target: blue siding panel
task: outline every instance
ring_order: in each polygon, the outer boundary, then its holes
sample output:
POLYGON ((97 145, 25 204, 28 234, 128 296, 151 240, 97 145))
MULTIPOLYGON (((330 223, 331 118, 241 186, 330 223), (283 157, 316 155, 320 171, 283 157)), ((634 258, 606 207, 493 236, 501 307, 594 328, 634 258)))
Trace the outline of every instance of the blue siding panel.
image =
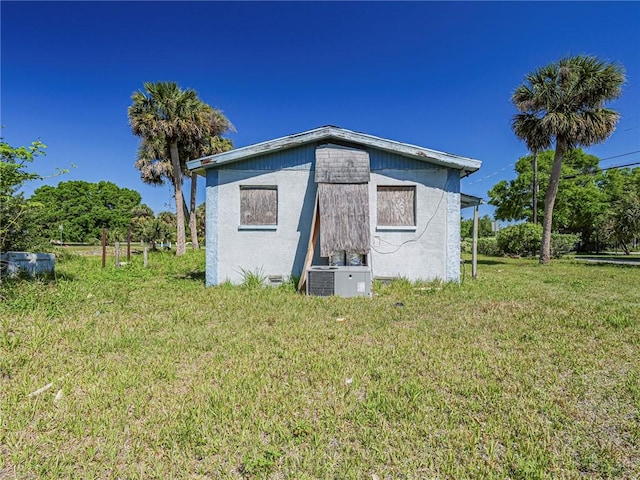
POLYGON ((433 164, 401 156, 397 154, 375 149, 368 149, 370 157, 370 165, 371 171, 388 170, 422 170, 443 168, 433 164))
POLYGON ((311 170, 315 162, 315 145, 311 144, 293 148, 256 157, 227 165, 220 165, 220 168, 224 168, 230 170, 255 171, 275 171, 284 169, 301 170, 311 170))
MULTIPOLYGON (((275 171, 283 169, 306 170, 315 170, 315 143, 301 146, 252 158, 227 165, 222 164, 219 168, 244 171, 275 171)), ((417 170, 438 169, 443 167, 381 150, 368 148, 371 171, 388 170, 417 170)))

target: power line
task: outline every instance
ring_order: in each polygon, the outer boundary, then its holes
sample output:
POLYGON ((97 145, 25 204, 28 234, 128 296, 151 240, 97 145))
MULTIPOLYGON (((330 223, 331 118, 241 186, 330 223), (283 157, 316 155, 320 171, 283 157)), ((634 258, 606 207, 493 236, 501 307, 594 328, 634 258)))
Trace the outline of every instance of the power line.
POLYGON ((589 175, 593 175, 600 172, 608 170, 625 168, 637 165, 640 165, 640 161, 636 161, 636 162, 620 165, 613 166, 599 169, 597 171, 581 173, 572 175, 563 176, 562 179, 572 179, 576 178, 580 176, 589 175))
POLYGON ((634 154, 639 153, 640 153, 640 150, 635 150, 637 151, 633 151, 621 154, 603 158, 599 159, 599 161, 602 161, 617 158, 634 154))
MULTIPOLYGON (((471 185, 479 183, 492 177, 506 170, 506 169, 515 165, 515 161, 506 166, 498 170, 497 170, 490 174, 468 183, 466 185, 471 185)), ((613 159, 635 154, 640 153, 640 149, 635 151, 632 151, 608 157, 600 158, 599 160, 600 162, 613 159)), ((609 169, 607 168, 601 168, 600 171, 609 169)), ((608 167, 611 168, 623 168, 621 167, 608 167)), ((573 177, 562 177, 565 178, 575 178, 573 177)), ((635 165, 634 163, 630 165, 635 165)))
POLYGON ((473 181, 468 183, 467 185, 470 185, 481 182, 496 175, 501 172, 515 165, 515 162, 514 162, 490 174, 473 181))
POLYGON ((622 165, 618 165, 600 169, 600 171, 603 171, 613 169, 624 168, 636 165, 640 165, 640 161, 638 161, 636 162, 622 165))

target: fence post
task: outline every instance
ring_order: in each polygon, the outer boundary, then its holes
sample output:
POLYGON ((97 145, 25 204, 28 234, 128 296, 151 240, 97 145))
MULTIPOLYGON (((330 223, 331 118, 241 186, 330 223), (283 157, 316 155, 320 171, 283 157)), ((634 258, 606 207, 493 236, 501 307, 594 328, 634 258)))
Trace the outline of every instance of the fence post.
POLYGON ((105 268, 106 262, 106 228, 103 228, 102 231, 102 268, 105 268))
POLYGON ((127 262, 130 262, 131 256, 131 228, 129 225, 127 235, 127 262))
POLYGON ((144 267, 146 268, 148 264, 148 248, 149 247, 145 246, 143 251, 144 263, 144 267))
POLYGON ((115 243, 115 266, 116 268, 120 266, 120 254, 119 247, 120 249, 120 244, 117 240, 115 243))

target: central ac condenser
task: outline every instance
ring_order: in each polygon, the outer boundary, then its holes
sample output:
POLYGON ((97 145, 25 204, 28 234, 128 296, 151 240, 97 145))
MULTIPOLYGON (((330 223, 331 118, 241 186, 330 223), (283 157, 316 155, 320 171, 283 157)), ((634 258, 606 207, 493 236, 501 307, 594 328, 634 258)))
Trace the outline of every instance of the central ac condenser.
POLYGON ((343 297, 371 296, 371 271, 369 267, 365 266, 312 266, 307 272, 307 294, 317 296, 328 296, 335 295, 343 297))

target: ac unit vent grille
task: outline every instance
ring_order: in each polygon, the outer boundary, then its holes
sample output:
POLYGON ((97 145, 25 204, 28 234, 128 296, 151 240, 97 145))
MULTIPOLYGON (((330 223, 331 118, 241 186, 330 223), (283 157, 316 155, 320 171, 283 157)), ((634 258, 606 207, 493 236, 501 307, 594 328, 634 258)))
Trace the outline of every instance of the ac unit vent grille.
POLYGON ((330 271, 310 270, 308 273, 308 294, 316 296, 330 296, 334 295, 334 287, 335 283, 334 276, 334 271, 330 271))

